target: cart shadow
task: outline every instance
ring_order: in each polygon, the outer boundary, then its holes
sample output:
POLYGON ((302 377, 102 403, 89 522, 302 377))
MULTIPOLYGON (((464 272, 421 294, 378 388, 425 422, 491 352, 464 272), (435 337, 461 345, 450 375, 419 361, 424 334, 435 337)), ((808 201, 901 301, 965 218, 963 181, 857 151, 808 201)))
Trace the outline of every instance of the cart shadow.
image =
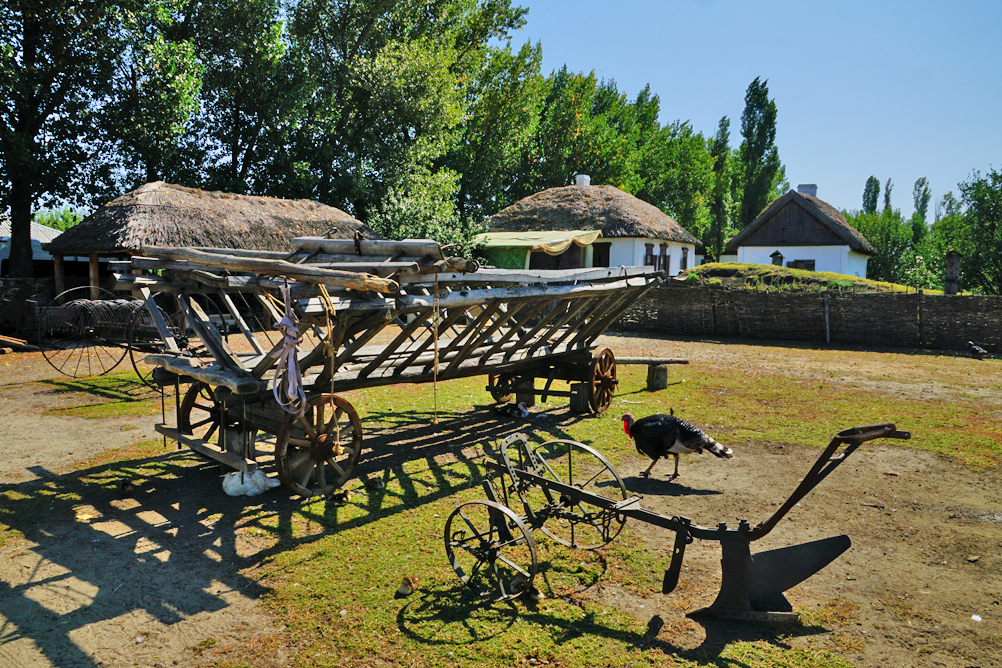
POLYGON ((292 515, 296 506, 276 494, 260 501, 227 497, 221 493, 219 467, 194 462, 190 453, 173 452, 163 455, 103 465, 60 476, 38 470, 46 477, 18 484, 0 485, 0 545, 12 538, 15 549, 7 551, 8 577, 0 579, 0 647, 25 639, 53 665, 97 666, 100 660, 73 641, 74 634, 87 627, 105 626, 108 633, 126 636, 110 642, 129 642, 135 634, 121 628, 111 631, 112 620, 139 611, 168 627, 199 613, 219 611, 239 600, 258 598, 268 590, 240 571, 257 564, 290 541, 261 539, 252 534, 256 515, 292 515), (133 488, 126 494, 119 487, 126 478, 133 488), (5 534, 3 525, 23 536, 5 534))

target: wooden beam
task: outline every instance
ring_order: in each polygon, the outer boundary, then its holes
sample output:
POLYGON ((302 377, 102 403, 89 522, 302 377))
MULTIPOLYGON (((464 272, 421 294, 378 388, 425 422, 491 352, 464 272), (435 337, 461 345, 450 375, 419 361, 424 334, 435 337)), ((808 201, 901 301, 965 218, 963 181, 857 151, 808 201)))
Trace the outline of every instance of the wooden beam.
POLYGON ((308 253, 318 249, 325 253, 338 254, 353 254, 367 256, 378 256, 387 257, 402 251, 407 255, 419 257, 428 256, 435 260, 444 259, 440 246, 437 241, 425 239, 417 240, 388 241, 382 240, 359 240, 357 248, 361 252, 356 252, 356 241, 352 239, 329 239, 317 237, 301 237, 292 239, 292 246, 299 251, 308 253))
POLYGON ((205 441, 184 433, 173 427, 158 422, 155 426, 156 431, 171 439, 223 464, 232 468, 248 473, 253 473, 258 469, 255 460, 247 459, 229 451, 221 451, 210 445, 205 441))
POLYGON ((366 274, 331 270, 309 265, 297 265, 286 261, 225 255, 182 248, 174 248, 143 246, 143 254, 174 260, 186 260, 214 268, 278 276, 284 276, 305 282, 328 285, 363 291, 374 291, 384 293, 396 293, 400 287, 395 281, 366 274))
POLYGON ((239 311, 234 304, 229 296, 224 290, 220 290, 219 294, 228 310, 235 319, 245 338, 258 354, 265 354, 263 347, 250 330, 239 311))
POLYGON ((89 254, 89 275, 90 297, 91 300, 98 300, 100 292, 99 263, 99 256, 96 254, 89 254))
POLYGON ((244 371, 227 369, 217 364, 212 364, 205 366, 199 366, 189 358, 172 355, 150 354, 143 359, 148 363, 156 365, 181 376, 188 376, 214 386, 224 386, 236 394, 251 394, 268 390, 267 383, 254 378, 244 371))
POLYGON ((64 257, 61 255, 53 255, 53 267, 54 273, 55 291, 57 295, 60 294, 66 290, 65 283, 65 270, 64 257))

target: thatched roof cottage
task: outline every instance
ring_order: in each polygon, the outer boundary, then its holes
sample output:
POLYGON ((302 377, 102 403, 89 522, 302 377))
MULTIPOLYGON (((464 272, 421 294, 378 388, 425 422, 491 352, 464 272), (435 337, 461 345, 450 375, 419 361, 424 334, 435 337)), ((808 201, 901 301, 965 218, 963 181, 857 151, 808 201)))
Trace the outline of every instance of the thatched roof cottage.
POLYGON ((656 207, 612 186, 592 186, 580 177, 577 185, 548 189, 520 200, 487 220, 488 232, 479 237, 485 246, 483 252, 489 262, 504 268, 538 268, 542 269, 619 266, 657 266, 672 275, 692 264, 699 240, 656 207))
POLYGON ((736 253, 737 262, 764 264, 776 264, 799 269, 833 272, 865 278, 868 258, 877 252, 861 233, 848 224, 841 212, 817 197, 817 186, 813 184, 800 184, 797 191, 791 190, 775 200, 751 223, 726 244, 726 253, 736 253))
POLYGON ((328 236, 332 238, 352 238, 357 230, 366 238, 380 238, 377 234, 359 221, 339 209, 308 200, 292 200, 207 191, 160 182, 148 183, 109 202, 46 246, 56 261, 57 290, 60 290, 61 258, 71 256, 90 257, 90 283, 96 286, 98 275, 98 258, 114 257, 125 258, 139 254, 143 245, 183 247, 209 247, 287 250, 293 238, 304 236, 328 236))

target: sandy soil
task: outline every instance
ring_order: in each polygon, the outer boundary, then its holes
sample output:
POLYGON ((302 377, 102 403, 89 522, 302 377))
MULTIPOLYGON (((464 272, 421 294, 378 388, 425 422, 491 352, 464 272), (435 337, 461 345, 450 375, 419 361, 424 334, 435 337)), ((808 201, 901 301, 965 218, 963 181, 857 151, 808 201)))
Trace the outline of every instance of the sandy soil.
MULTIPOLYGON (((246 531, 236 531, 245 503, 218 494, 220 470, 211 466, 192 466, 190 454, 157 454, 185 480, 182 498, 169 475, 124 497, 104 488, 80 501, 58 495, 71 488, 84 458, 149 437, 155 417, 130 420, 91 420, 41 415, 64 399, 28 382, 54 376, 39 356, 25 354, 0 358, 0 481, 25 499, 52 499, 38 508, 49 518, 0 548, 0 666, 163 666, 192 664, 209 643, 255 645, 283 632, 256 601, 261 592, 253 571, 274 547, 246 531)), ((828 568, 787 593, 796 610, 831 609, 839 614, 823 628, 807 626, 783 642, 835 646, 860 666, 1000 666, 1002 621, 1002 485, 995 475, 979 474, 932 455, 891 444, 865 446, 798 506, 769 536, 753 546, 753 553, 846 532, 854 545, 828 568)), ((644 496, 643 506, 671 515, 685 515, 705 524, 747 517, 755 525, 782 501, 817 456, 817 450, 765 443, 743 446, 735 460, 685 457, 677 482, 665 480, 671 465, 661 463, 650 480, 637 475, 649 463, 638 458, 619 469, 629 489, 644 496)), ((749 345, 744 349, 701 341, 674 342, 625 337, 607 338, 618 353, 684 356, 698 362, 751 362, 794 374, 823 376, 853 386, 885 389, 893 381, 895 393, 951 399, 977 397, 993 408, 1002 406, 999 384, 979 382, 961 373, 933 384, 920 356, 910 356, 912 371, 902 374, 902 355, 846 351, 838 360, 819 350, 816 363, 793 362, 783 349, 749 345)), ((718 650, 732 640, 766 638, 761 625, 689 619, 684 613, 712 602, 720 572, 718 545, 698 541, 689 547, 679 588, 668 597, 600 582, 588 595, 630 612, 652 629, 651 644, 686 656, 718 650)), ((627 533, 667 557, 671 534, 634 523, 627 533)), ((278 513, 288 510, 288 497, 276 495, 264 502, 278 513)), ((562 409, 550 412, 556 420, 570 419, 562 409)))

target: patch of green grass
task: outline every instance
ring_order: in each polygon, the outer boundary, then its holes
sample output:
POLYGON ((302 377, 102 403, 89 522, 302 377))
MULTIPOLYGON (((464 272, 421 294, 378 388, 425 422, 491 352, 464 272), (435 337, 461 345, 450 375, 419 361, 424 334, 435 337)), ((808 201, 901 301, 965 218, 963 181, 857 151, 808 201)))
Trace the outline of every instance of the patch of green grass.
POLYGON ((134 372, 130 371, 112 375, 91 377, 83 379, 56 379, 33 383, 51 394, 58 395, 66 401, 67 405, 50 408, 45 411, 46 415, 74 416, 90 419, 100 419, 112 417, 136 417, 158 414, 161 409, 160 395, 143 384, 136 376, 134 372))

